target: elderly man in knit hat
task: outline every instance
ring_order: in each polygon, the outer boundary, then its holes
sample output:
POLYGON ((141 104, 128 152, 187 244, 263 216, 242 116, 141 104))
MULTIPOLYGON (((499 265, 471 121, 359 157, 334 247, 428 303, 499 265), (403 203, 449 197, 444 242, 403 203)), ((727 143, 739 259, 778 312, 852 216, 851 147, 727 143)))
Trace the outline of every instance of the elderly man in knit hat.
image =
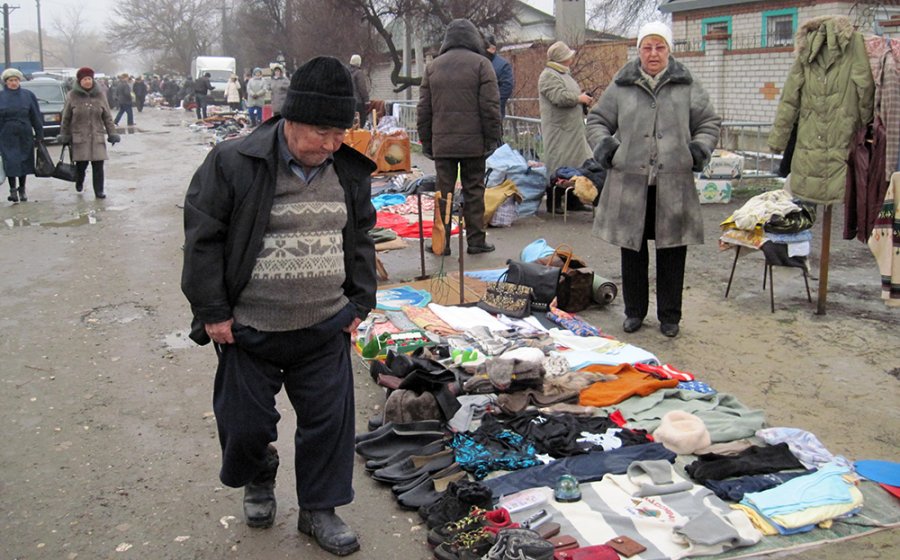
POLYGON ((702 171, 718 140, 721 122, 706 91, 685 66, 671 56, 672 31, 665 23, 652 22, 640 27, 637 45, 639 57, 624 64, 587 117, 587 135, 594 152, 594 159, 609 172, 598 205, 593 228, 594 235, 620 248, 625 319, 622 329, 628 334, 640 329, 648 312, 649 298, 648 270, 649 262, 648 241, 653 239, 656 253, 656 313, 661 333, 668 337, 678 336, 682 314, 682 297, 687 245, 703 243, 703 222, 692 171, 702 171))
POLYGON ((577 54, 562 41, 558 41, 549 47, 547 54, 547 62, 539 77, 538 86, 541 127, 544 143, 544 154, 543 158, 548 174, 552 174, 560 167, 580 168, 591 155, 591 151, 586 139, 583 108, 593 102, 592 97, 583 91, 571 74, 571 66, 577 54))
POLYGON ((343 144, 346 129, 352 125, 356 104, 350 71, 334 57, 316 57, 294 72, 279 118, 269 119, 244 138, 217 144, 192 178, 184 203, 185 242, 182 287, 194 315, 191 338, 200 344, 214 343, 218 360, 213 400, 222 454, 221 481, 229 487, 244 487, 244 515, 249 527, 271 527, 276 514, 274 487, 279 460, 276 448, 278 413, 274 396, 284 387, 297 415, 294 454, 300 531, 313 537, 324 550, 342 557, 359 549, 357 536, 334 511, 353 500, 352 478, 354 458, 354 399, 349 336, 375 305, 376 279, 373 241, 369 234, 377 219, 370 198, 370 175, 376 167, 367 157, 343 144))

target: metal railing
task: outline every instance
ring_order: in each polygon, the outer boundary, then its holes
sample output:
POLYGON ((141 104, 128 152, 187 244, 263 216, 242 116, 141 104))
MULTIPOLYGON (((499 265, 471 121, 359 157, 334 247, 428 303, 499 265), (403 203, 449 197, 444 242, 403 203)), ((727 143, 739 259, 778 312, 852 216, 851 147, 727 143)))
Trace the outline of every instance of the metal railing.
MULTIPOLYGON (((543 154, 543 146, 540 127, 540 119, 510 116, 506 116, 503 121, 503 141, 518 151, 527 159, 540 161, 543 154)), ((406 130, 411 142, 420 143, 416 126, 416 104, 406 101, 389 102, 394 107, 394 111, 398 118, 398 124, 406 130)))
MULTIPOLYGON (((778 164, 781 158, 768 151, 767 139, 772 123, 765 123, 746 121, 724 121, 722 126, 718 147, 744 156, 744 177, 768 178, 777 177, 778 164)), ((541 161, 543 154, 543 144, 540 119, 507 115, 503 120, 503 140, 529 160, 541 161)), ((405 129, 412 142, 419 143, 416 125, 416 103, 397 101, 392 103, 399 117, 399 125, 405 129)))
POLYGON ((763 123, 747 121, 724 121, 722 124, 718 147, 742 155, 744 159, 744 177, 765 178, 778 177, 778 166, 782 157, 769 153, 767 139, 773 123, 763 123))

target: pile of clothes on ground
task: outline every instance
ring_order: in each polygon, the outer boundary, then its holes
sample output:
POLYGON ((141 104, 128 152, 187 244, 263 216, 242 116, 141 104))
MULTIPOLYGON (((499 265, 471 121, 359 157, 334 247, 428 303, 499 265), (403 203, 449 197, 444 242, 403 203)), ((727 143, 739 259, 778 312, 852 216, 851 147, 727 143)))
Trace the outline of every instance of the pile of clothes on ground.
POLYGON ((194 132, 208 132, 213 134, 212 143, 215 144, 225 140, 235 138, 249 134, 252 130, 249 123, 249 118, 245 112, 222 111, 217 114, 211 115, 206 118, 197 120, 188 126, 194 132))
POLYGON ((838 522, 861 512, 864 500, 859 478, 846 458, 832 455, 813 434, 799 429, 766 426, 763 411, 746 408, 736 397, 716 391, 696 374, 664 362, 645 349, 611 338, 578 316, 555 309, 521 318, 493 315, 477 307, 439 305, 423 297, 370 316, 358 332, 357 348, 369 359, 371 380, 386 392, 383 414, 370 420, 370 432, 357 435, 356 451, 374 480, 386 485, 402 508, 417 511, 428 528, 427 541, 438 560, 469 558, 536 560, 560 558, 629 558, 643 560, 713 555, 838 522))

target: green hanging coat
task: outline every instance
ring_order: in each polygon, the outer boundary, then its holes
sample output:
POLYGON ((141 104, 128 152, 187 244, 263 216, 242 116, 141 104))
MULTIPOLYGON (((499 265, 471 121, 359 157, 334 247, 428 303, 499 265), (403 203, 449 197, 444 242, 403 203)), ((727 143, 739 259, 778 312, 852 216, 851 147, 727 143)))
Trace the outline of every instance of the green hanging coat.
POLYGON ((845 16, 823 16, 804 23, 798 32, 796 43, 797 57, 786 79, 774 124, 768 139, 769 147, 776 152, 784 152, 795 122, 799 128, 791 168, 791 190, 798 198, 819 203, 829 204, 842 201, 844 197, 849 149, 854 133, 873 119, 874 81, 863 39, 845 16))

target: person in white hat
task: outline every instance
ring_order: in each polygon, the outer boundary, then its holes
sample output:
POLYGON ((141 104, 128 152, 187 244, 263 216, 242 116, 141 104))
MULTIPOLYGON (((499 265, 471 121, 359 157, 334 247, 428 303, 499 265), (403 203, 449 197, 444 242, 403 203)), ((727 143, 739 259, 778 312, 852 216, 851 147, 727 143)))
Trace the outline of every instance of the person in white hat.
POLYGON ((359 115, 359 124, 360 128, 365 127, 367 120, 370 97, 365 73, 361 68, 362 60, 360 55, 355 54, 350 57, 349 65, 355 91, 355 95, 357 100, 357 112, 359 115))
POLYGON ((623 295, 626 317, 622 328, 627 334, 639 330, 648 311, 649 290, 648 273, 648 240, 654 240, 656 252, 657 314, 662 334, 668 337, 678 336, 682 314, 682 297, 687 245, 703 243, 703 222, 693 172, 702 170, 718 140, 721 122, 705 90, 685 66, 671 56, 672 34, 668 26, 660 22, 651 22, 640 28, 637 45, 639 57, 624 64, 587 117, 587 137, 597 161, 608 173, 595 216, 593 235, 620 247, 623 295))
POLYGON ((24 77, 17 68, 7 68, 2 73, 3 87, 0 91, 0 153, 4 174, 9 180, 9 202, 27 201, 25 183, 27 174, 34 174, 35 146, 43 140, 43 119, 36 96, 30 91, 19 86, 24 77))

